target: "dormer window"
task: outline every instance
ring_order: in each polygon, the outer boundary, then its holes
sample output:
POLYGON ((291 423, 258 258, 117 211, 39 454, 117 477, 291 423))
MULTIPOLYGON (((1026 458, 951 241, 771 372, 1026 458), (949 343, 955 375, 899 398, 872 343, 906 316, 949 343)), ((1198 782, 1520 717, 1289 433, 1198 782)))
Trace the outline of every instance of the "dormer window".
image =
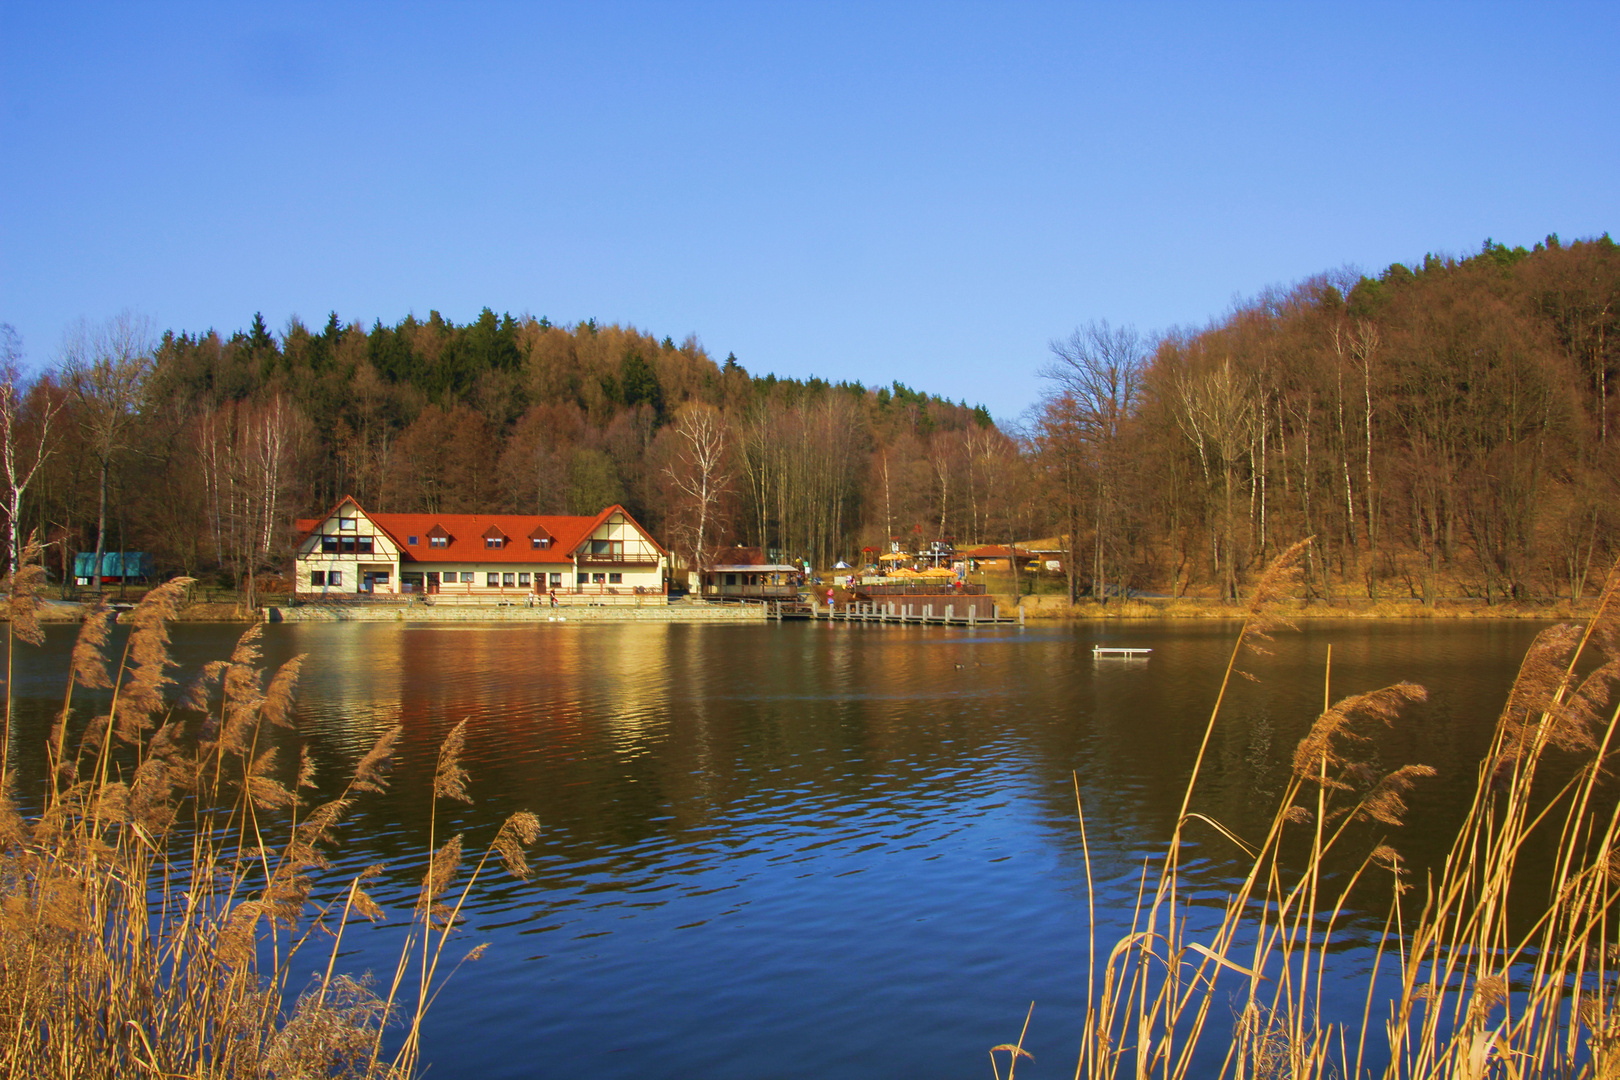
POLYGON ((485 537, 485 544, 487 549, 498 549, 503 546, 504 540, 502 537, 494 536, 489 537, 485 537))
POLYGON ((429 546, 433 548, 446 548, 448 545, 448 537, 443 535, 439 536, 435 536, 429 535, 429 546))
POLYGON ((552 541, 550 537, 531 537, 531 545, 532 549, 541 550, 549 549, 552 541))
POLYGON ((496 549, 503 548, 508 538, 504 532, 497 526, 492 525, 483 535, 486 549, 496 549))

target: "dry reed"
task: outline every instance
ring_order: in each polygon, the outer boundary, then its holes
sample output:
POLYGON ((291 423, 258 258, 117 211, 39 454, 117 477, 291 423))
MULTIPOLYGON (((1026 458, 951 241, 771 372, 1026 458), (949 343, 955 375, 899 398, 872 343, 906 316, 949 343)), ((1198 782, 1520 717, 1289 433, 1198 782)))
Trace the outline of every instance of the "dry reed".
POLYGON ((1365 856, 1347 855, 1353 821, 1397 826, 1406 810, 1404 793, 1434 770, 1414 763, 1384 773, 1367 759, 1368 725, 1395 723, 1402 705, 1424 698, 1422 688, 1404 683, 1330 704, 1325 679, 1323 712, 1294 751, 1291 775, 1264 837, 1250 844, 1193 807, 1207 748, 1239 657, 1268 643, 1303 545, 1296 545, 1272 568, 1248 612, 1189 779, 1177 825, 1164 854, 1146 865, 1129 934, 1099 948, 1093 911, 1089 993, 1076 1079, 1222 1077, 1446 1078, 1450 1080, 1540 1076, 1620 1077, 1620 951, 1614 914, 1620 891, 1620 806, 1609 778, 1620 711, 1609 706, 1620 665, 1620 562, 1611 571, 1596 612, 1585 627, 1559 626, 1540 634, 1526 657, 1477 773, 1473 801, 1441 865, 1425 869, 1419 902, 1409 868, 1388 839, 1374 841, 1365 856), (1329 1016, 1323 1006, 1333 936, 1354 889, 1360 906, 1380 875, 1387 884, 1387 904, 1359 1016, 1329 1016), (1243 879, 1212 916, 1199 914, 1178 875, 1183 831, 1194 823, 1209 825, 1245 853, 1243 879), (1551 884, 1538 895, 1518 864, 1528 845, 1551 855, 1551 884), (1330 858, 1353 869, 1336 877, 1327 870, 1330 858))
MULTIPOLYGON (((314 762, 301 746, 291 787, 279 754, 292 739, 292 702, 303 658, 290 660, 264 681, 257 625, 243 634, 229 660, 208 665, 176 696, 167 626, 189 582, 182 579, 152 591, 133 613, 127 641, 113 658, 113 612, 93 609, 79 631, 62 708, 50 730, 41 809, 30 818, 18 811, 14 770, 0 776, 0 1076, 204 1078, 401 1077, 419 1074, 421 1018, 445 982, 439 966, 470 892, 491 856, 519 877, 528 873, 522 846, 535 838, 539 823, 527 812, 508 818, 459 890, 452 891, 462 838, 430 852, 416 912, 388 993, 335 970, 339 947, 352 920, 384 918, 365 886, 384 869, 376 866, 318 896, 340 825, 357 797, 384 790, 399 728, 383 733, 337 796, 308 808, 302 800, 314 785, 314 762), (329 935, 323 975, 306 987, 291 987, 293 960, 329 935), (74 689, 112 692, 106 711, 81 722, 73 712, 74 689)), ((11 641, 41 642, 32 606, 41 578, 27 562, 10 583, 11 641)), ((464 724, 447 739, 433 793, 466 800, 467 773, 459 766, 464 724)), ((6 744, 10 766, 11 694, 8 676, 6 744)))

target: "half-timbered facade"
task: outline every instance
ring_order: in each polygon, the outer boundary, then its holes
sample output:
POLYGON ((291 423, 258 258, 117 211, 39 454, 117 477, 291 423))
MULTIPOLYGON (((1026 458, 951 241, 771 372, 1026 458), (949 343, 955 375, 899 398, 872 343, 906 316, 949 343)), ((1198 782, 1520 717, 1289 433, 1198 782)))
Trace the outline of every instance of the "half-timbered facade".
POLYGON ((295 522, 301 534, 296 555, 296 592, 304 597, 416 594, 492 600, 558 596, 631 597, 664 592, 667 553, 621 506, 612 506, 592 517, 528 515, 397 514, 367 512, 351 497, 346 497, 323 517, 295 522))

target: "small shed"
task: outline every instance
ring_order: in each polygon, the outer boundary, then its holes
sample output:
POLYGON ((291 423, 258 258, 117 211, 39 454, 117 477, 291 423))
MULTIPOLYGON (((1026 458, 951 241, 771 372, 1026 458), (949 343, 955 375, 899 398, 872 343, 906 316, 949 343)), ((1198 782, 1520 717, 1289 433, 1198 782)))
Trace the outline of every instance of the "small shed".
MULTIPOLYGON (((100 578, 103 583, 117 583, 122 581, 145 580, 154 576, 154 568, 149 552, 104 552, 102 556, 100 578)), ((74 575, 77 584, 86 585, 94 583, 95 552, 77 552, 74 561, 74 575)))
POLYGON ((703 569, 701 576, 701 597, 715 599, 769 599, 796 600, 802 575, 800 568, 787 564, 736 564, 711 566, 703 569))

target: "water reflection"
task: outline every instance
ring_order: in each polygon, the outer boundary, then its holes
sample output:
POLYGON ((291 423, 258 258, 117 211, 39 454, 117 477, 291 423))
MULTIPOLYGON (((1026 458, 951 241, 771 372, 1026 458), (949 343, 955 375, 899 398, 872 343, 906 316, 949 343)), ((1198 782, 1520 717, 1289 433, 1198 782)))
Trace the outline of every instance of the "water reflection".
MULTIPOLYGON (((984 1049, 1013 1035, 1031 998, 1039 1002, 1030 1041, 1040 1076, 1070 1071, 1084 994, 1085 878, 1075 820, 1075 785, 1085 806, 1104 934, 1122 931, 1145 854, 1162 846, 1233 641, 1232 626, 1192 623, 1148 627, 1002 630, 843 626, 694 626, 628 623, 523 625, 293 624, 269 628, 267 659, 307 652, 299 719, 332 794, 380 733, 397 724, 406 728, 390 792, 358 804, 339 869, 388 862, 379 895, 406 909, 421 871, 434 752, 446 731, 464 719, 476 806, 442 806, 440 830, 465 830, 469 847, 486 843, 507 812, 531 808, 544 824, 531 882, 492 881, 478 891, 465 939, 494 946, 438 1003, 427 1039, 436 1075, 982 1075, 984 1049), (1152 646, 1148 662, 1098 662, 1095 643, 1152 646)), ((1195 807, 1242 835, 1258 835, 1281 793, 1292 748, 1322 705, 1327 645, 1333 644, 1333 698, 1410 678, 1429 685, 1432 699, 1374 742, 1382 761, 1433 763, 1442 775, 1412 796, 1415 822, 1398 840, 1413 860, 1437 855, 1533 625, 1312 624, 1252 668, 1262 680, 1234 684, 1195 807)), ((38 697, 29 722, 41 730, 66 665, 67 636, 55 630, 46 652, 18 685, 38 697)), ((345 965, 390 972, 398 925, 346 937, 345 965)), ((1229 847, 1199 834, 1189 873, 1210 894, 1233 873, 1229 847)), ((192 659, 227 653, 232 634, 208 627, 180 627, 176 644, 192 659)))

